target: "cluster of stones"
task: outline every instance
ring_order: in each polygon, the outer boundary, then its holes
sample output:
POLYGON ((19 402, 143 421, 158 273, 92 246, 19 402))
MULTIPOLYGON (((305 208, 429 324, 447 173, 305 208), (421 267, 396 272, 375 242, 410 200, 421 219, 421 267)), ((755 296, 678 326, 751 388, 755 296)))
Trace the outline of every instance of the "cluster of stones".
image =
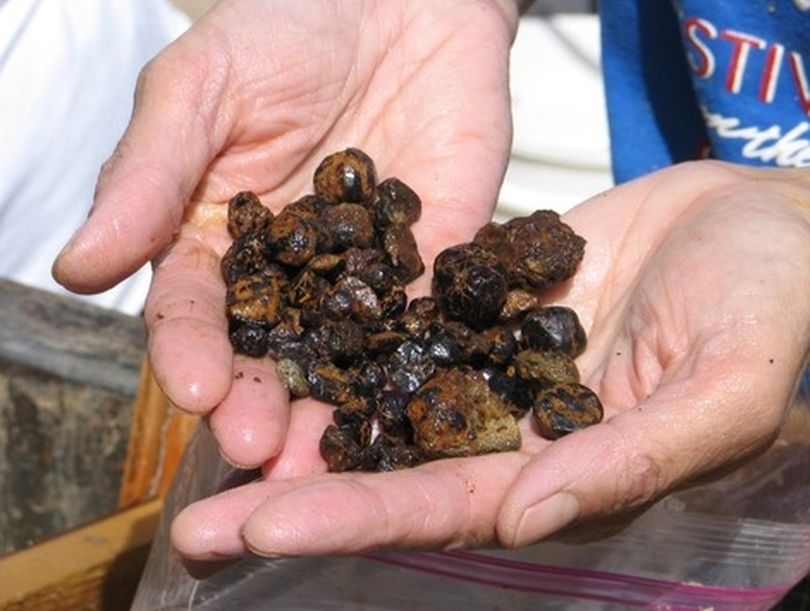
POLYGON ((407 301, 405 286, 425 271, 410 226, 420 218, 421 201, 413 190, 395 177, 378 183, 374 162, 361 150, 349 148, 324 158, 314 173, 314 193, 289 204, 275 217, 251 191, 237 194, 229 203, 228 228, 235 241, 222 259, 231 344, 238 353, 275 359, 279 376, 293 397, 310 396, 334 405, 333 422, 324 431, 319 448, 331 471, 399 469, 437 458, 519 449, 521 440, 517 422, 530 410, 539 433, 550 440, 602 420, 602 407, 596 395, 581 383, 574 359, 585 349, 586 335, 573 309, 541 304, 539 292, 572 277, 582 257, 585 242, 549 210, 502 224, 490 223, 479 230, 473 242, 446 248, 435 260, 432 295, 407 301))

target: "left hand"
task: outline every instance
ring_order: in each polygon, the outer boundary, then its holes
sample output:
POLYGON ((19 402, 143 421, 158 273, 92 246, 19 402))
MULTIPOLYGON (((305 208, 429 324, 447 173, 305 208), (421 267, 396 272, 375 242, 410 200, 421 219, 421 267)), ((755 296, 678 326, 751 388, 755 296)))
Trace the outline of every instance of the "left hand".
POLYGON ((589 347, 577 361, 585 383, 599 393, 605 408, 605 421, 552 443, 539 438, 524 420, 521 451, 438 461, 400 472, 327 474, 317 451, 318 432, 307 424, 324 421, 323 407, 304 402, 294 411, 287 445, 266 469, 264 479, 192 504, 177 517, 172 532, 174 545, 185 558, 202 560, 240 555, 248 550, 267 556, 346 554, 387 547, 521 546, 537 541, 575 521, 622 512, 654 500, 679 485, 759 451, 774 441, 810 349, 810 188, 807 170, 751 169, 715 162, 696 162, 670 168, 600 194, 571 211, 564 220, 588 240, 584 259, 574 280, 547 299, 576 309, 589 335, 589 347))

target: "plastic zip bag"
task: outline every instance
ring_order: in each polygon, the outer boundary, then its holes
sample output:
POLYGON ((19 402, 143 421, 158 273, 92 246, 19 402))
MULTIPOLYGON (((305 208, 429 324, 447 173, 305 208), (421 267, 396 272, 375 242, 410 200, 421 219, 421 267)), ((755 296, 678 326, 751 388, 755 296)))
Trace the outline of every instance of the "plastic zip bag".
POLYGON ((228 610, 234 609, 339 610, 462 608, 466 611, 505 609, 625 609, 629 608, 765 610, 770 608, 810 571, 810 406, 805 388, 792 408, 779 440, 766 452, 724 478, 667 496, 619 533, 585 544, 545 542, 517 550, 430 552, 390 552, 358 556, 270 560, 248 556, 203 582, 191 579, 168 543, 170 519, 189 503, 255 476, 255 472, 236 471, 221 459, 210 434, 202 427, 191 441, 167 503, 133 607, 137 611, 163 609, 228 610))

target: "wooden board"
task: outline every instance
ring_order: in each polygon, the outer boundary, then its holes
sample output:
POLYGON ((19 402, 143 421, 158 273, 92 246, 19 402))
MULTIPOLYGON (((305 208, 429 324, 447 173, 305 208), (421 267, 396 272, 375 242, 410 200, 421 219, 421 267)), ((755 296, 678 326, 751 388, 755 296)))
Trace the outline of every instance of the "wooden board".
POLYGON ((90 610, 117 610, 129 608, 147 557, 150 544, 158 523, 161 505, 159 499, 142 504, 0 559, 0 611, 42 611, 83 609, 90 610))
POLYGON ((0 393, 0 503, 0 555, 15 551, 116 510, 127 451, 133 407, 146 340, 142 320, 100 308, 74 298, 60 296, 0 279, 0 393))
POLYGON ((136 401, 133 414, 126 460, 119 495, 119 507, 128 507, 155 496, 163 496, 168 490, 188 440, 199 421, 199 417, 184 413, 172 405, 155 380, 148 359, 144 358, 136 401))

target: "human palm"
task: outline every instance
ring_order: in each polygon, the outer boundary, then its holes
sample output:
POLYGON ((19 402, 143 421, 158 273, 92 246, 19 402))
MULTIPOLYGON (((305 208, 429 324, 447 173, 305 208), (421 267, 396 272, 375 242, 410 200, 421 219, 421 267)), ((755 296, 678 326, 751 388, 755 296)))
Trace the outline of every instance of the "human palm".
POLYGON ((806 304, 810 298, 810 243, 805 178, 797 171, 744 169, 711 161, 676 167, 607 192, 574 209, 565 219, 588 240, 585 257, 574 280, 545 299, 575 307, 589 332, 589 347, 577 361, 586 382, 602 396, 606 421, 551 443, 538 437, 527 420, 522 422, 523 445, 518 452, 436 461, 408 470, 389 473, 325 474, 313 431, 322 431, 327 411, 311 402, 294 411, 293 437, 277 461, 267 463, 263 479, 189 506, 175 521, 172 541, 187 558, 206 559, 242 554, 248 549, 263 555, 292 555, 352 553, 383 547, 450 547, 488 544, 523 545, 554 532, 572 521, 632 509, 685 482, 751 455, 773 441, 807 354, 810 325, 806 304))
MULTIPOLYGON (((397 175, 423 196, 423 216, 413 229, 426 262, 446 245, 466 240, 488 219, 505 166, 509 141, 507 57, 516 17, 509 1, 470 0, 452 3, 225 0, 144 71, 130 128, 102 173, 92 216, 55 264, 55 276, 68 287, 83 292, 105 289, 153 258, 157 267, 146 310, 150 357, 160 383, 178 407, 205 415, 225 457, 239 466, 264 466, 264 480, 197 503, 177 517, 173 541, 186 557, 203 558, 241 554, 247 547, 263 554, 347 553, 387 546, 519 545, 541 538, 573 520, 632 508, 688 479, 752 453, 772 440, 807 351, 810 265, 806 170, 747 170, 708 162, 677 167, 613 190, 574 209, 565 219, 588 240, 585 257, 574 280, 545 299, 575 307, 589 333, 589 347, 578 361, 585 382, 601 395, 607 412, 605 422, 549 444, 523 423, 523 446, 519 452, 437 461, 407 471, 377 474, 326 474, 317 443, 332 410, 313 400, 297 401, 292 411, 270 361, 234 357, 228 341, 219 260, 229 242, 224 223, 225 203, 236 191, 253 190, 274 210, 309 190, 311 173, 322 156, 347 146, 363 148, 376 159, 381 177, 397 175)), ((427 289, 430 268, 413 291, 427 289)))
POLYGON ((223 285, 217 265, 230 240, 225 229, 225 204, 237 191, 252 190, 274 211, 312 189, 312 173, 322 157, 348 146, 363 148, 375 159, 380 177, 398 176, 423 197, 423 216, 413 230, 426 262, 447 245, 460 241, 489 218, 505 168, 511 134, 507 85, 507 57, 517 17, 508 5, 478 0, 452 3, 364 2, 277 2, 243 0, 222 2, 149 66, 141 76, 132 124, 100 177, 94 211, 86 226, 55 264, 55 276, 70 288, 84 292, 105 289, 153 258, 156 269, 145 312, 151 362, 160 385, 179 408, 206 415, 226 457, 237 465, 256 466, 275 454, 286 440, 288 402, 270 363, 234 357, 227 339, 223 285))

